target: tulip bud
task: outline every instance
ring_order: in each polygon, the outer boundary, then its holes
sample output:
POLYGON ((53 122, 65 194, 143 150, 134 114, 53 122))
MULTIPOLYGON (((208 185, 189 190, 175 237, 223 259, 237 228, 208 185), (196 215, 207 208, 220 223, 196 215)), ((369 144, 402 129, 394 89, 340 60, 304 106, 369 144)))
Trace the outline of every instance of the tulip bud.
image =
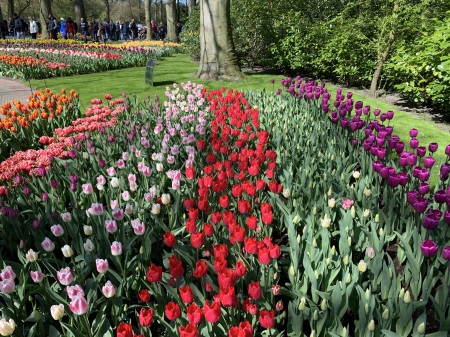
POLYGON ((364 194, 367 198, 371 196, 372 194, 371 190, 366 188, 365 187, 363 192, 364 194))
POLYGON ((331 256, 334 256, 336 252, 336 249, 334 245, 333 245, 330 251, 331 256))
POLYGON ((366 289, 365 294, 365 298, 368 302, 369 301, 371 293, 370 289, 366 289))
POLYGON ((289 189, 285 188, 286 189, 283 189, 282 193, 285 198, 289 198, 290 197, 290 193, 289 189))
POLYGON ((294 266, 292 264, 289 269, 289 272, 293 277, 295 274, 294 266))
POLYGON ((348 273, 345 281, 347 285, 348 284, 351 282, 351 275, 349 274, 348 273))
POLYGON ((353 171, 352 176, 354 177, 352 178, 359 179, 360 177, 360 172, 358 171, 353 171))
POLYGON ((409 304, 411 302, 411 298, 410 293, 409 291, 406 291, 403 298, 404 302, 404 303, 409 304))
POLYGON ((145 250, 143 246, 141 246, 139 252, 140 256, 141 255, 143 254, 145 250))
POLYGON ((350 232, 349 231, 349 227, 347 225, 345 228, 346 233, 350 232))
POLYGON ((165 205, 169 204, 170 202, 170 194, 166 193, 168 194, 162 194, 161 197, 161 202, 165 205))
POLYGON ((297 201, 298 200, 294 199, 293 204, 294 208, 297 207, 297 201))
POLYGON ((341 334, 342 337, 346 337, 347 335, 347 331, 346 327, 343 327, 341 334))
POLYGON ((424 334, 425 332, 425 324, 423 321, 417 328, 417 332, 420 334, 424 334))
POLYGON ((348 246, 351 246, 352 242, 351 237, 349 237, 347 238, 348 244, 348 246))
POLYGON ((317 310, 315 310, 313 314, 313 320, 315 320, 315 321, 319 319, 319 315, 317 310))
POLYGON ((62 254, 63 252, 64 257, 68 258, 72 256, 73 256, 74 253, 72 249, 69 245, 65 245, 61 248, 62 254))
POLYGON ((369 310, 369 307, 367 302, 364 307, 364 309, 366 314, 366 316, 369 310))
POLYGON ((320 306, 321 310, 324 311, 327 309, 327 301, 326 299, 322 299, 320 306))
POLYGON ((314 273, 315 278, 318 279, 319 279, 319 274, 317 270, 315 270, 314 273))
POLYGON ((373 319, 368 323, 368 325, 367 329, 371 332, 375 330, 375 323, 373 319))
POLYGON ((364 260, 360 260, 360 262, 358 264, 358 270, 363 273, 367 270, 367 265, 364 260))
POLYGON ((344 288, 341 281, 338 282, 341 289, 342 291, 344 288))
POLYGON ((377 223, 379 222, 379 214, 376 214, 375 217, 374 221, 377 223))
POLYGON ((379 235, 381 238, 384 234, 384 232, 383 228, 380 228, 379 231, 379 235))
POLYGON ((296 224, 299 222, 299 217, 297 214, 293 219, 293 223, 296 224))
POLYGON ((300 303, 298 308, 301 312, 302 311, 304 310, 306 305, 306 301, 305 297, 302 297, 300 301, 300 303))
POLYGON ((403 298, 405 293, 404 287, 403 289, 402 287, 399 293, 399 298, 403 298))
POLYGON ((325 261, 327 266, 329 266, 331 263, 331 259, 329 258, 328 257, 325 261))
POLYGON ((310 337, 316 337, 315 330, 312 330, 310 334, 310 337))
POLYGON ((273 276, 273 280, 277 280, 278 276, 278 274, 276 271, 273 276))
POLYGON ((333 198, 332 198, 328 200, 328 205, 330 208, 334 208, 335 204, 336 204, 336 200, 333 198))
POLYGON ((365 209, 363 215, 364 218, 368 218, 368 217, 370 214, 370 210, 369 209, 365 209))
POLYGON ((323 179, 325 181, 327 181, 328 180, 327 175, 328 174, 324 174, 323 179))
POLYGON ((354 218, 356 217, 356 213, 355 208, 353 205, 351 208, 351 217, 354 218))
POLYGON ((342 179, 340 180, 344 182, 346 179, 345 180, 345 176, 342 172, 340 179, 342 179))
POLYGON ((301 241, 301 237, 299 233, 297 236, 297 242, 299 245, 301 241))
POLYGON ((315 249, 317 246, 317 242, 315 238, 314 237, 313 242, 312 244, 315 249))
POLYGON ((382 317, 384 320, 388 320, 389 318, 389 310, 387 308, 383 311, 382 316, 382 317))
POLYGON ((83 226, 84 234, 88 236, 91 235, 92 235, 93 229, 92 231, 92 226, 83 225, 85 226, 83 226))
POLYGON ((332 188, 330 185, 328 192, 327 193, 327 194, 329 198, 332 194, 332 188))
POLYGON ((349 258, 347 254, 343 259, 343 261, 344 265, 348 265, 349 262, 349 258))
POLYGON ((317 209, 315 206, 312 211, 312 214, 315 215, 317 214, 317 209))

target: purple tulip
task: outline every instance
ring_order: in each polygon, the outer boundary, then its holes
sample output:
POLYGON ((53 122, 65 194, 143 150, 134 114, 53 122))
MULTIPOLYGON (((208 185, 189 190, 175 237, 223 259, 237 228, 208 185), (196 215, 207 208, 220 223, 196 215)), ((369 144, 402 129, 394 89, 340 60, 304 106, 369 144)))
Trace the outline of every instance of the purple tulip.
POLYGON ((30 188, 27 186, 26 185, 23 189, 23 193, 27 196, 29 196, 31 192, 30 188))
POLYGON ((407 202, 411 205, 416 202, 417 198, 419 197, 419 193, 416 191, 408 191, 406 194, 407 198, 407 202))
POLYGON ((35 230, 39 229, 40 225, 40 220, 36 219, 37 220, 33 220, 32 224, 32 228, 35 230))
POLYGON ((419 175, 418 177, 421 182, 423 182, 427 181, 430 177, 430 173, 429 171, 425 169, 421 169, 420 173, 419 171, 419 175))
POLYGON ((339 117, 338 116, 338 112, 336 110, 332 110, 331 112, 331 116, 335 118, 339 117))
POLYGON ((378 116, 379 115, 381 111, 379 109, 375 109, 373 112, 375 116, 378 116))
POLYGON ((447 247, 444 247, 442 251, 442 255, 443 259, 448 260, 446 261, 450 261, 450 246, 445 246, 447 247))
POLYGON ((72 183, 76 183, 78 181, 78 177, 76 175, 72 174, 71 174, 69 178, 72 183))
POLYGON ((426 147, 422 146, 418 146, 416 152, 418 157, 422 158, 426 153, 426 147))
POLYGON ((413 137, 410 141, 410 145, 411 149, 417 149, 419 145, 419 143, 418 139, 414 138, 413 137))
POLYGON ((441 165, 440 172, 440 179, 444 181, 448 179, 450 172, 450 165, 449 163, 445 163, 441 165))
POLYGON ((441 212, 437 210, 430 210, 427 215, 423 218, 422 224, 425 229, 429 230, 433 230, 438 227, 439 222, 442 215, 442 212, 441 212), (436 211, 437 211, 437 213, 433 212, 436 211))
POLYGON ((439 248, 436 243, 431 240, 426 240, 422 242, 421 247, 420 246, 423 256, 428 257, 430 257, 435 256, 439 248))
POLYGON ((373 156, 377 156, 378 152, 378 147, 374 146, 371 146, 369 153, 373 156))
POLYGON ((418 133, 418 130, 414 128, 412 128, 409 132, 410 137, 414 138, 417 137, 418 133))
POLYGON ((363 106, 363 102, 361 101, 357 101, 355 104, 355 109, 361 109, 363 106))
POLYGON ((424 195, 428 193, 430 189, 429 184, 425 183, 420 183, 419 187, 418 188, 418 192, 422 195, 424 195))
POLYGON ((411 152, 408 157, 408 165, 412 167, 412 166, 416 165, 417 161, 417 156, 415 154, 411 154, 411 152))
POLYGON ((447 209, 444 214, 444 220, 447 225, 450 225, 450 210, 447 209))
POLYGON ((412 204, 413 208, 416 213, 424 213, 428 205, 428 200, 422 197, 417 197, 416 201, 412 204))
POLYGON ((383 166, 382 162, 380 161, 374 161, 372 164, 373 171, 377 173, 379 173, 381 169, 383 166))
POLYGON ((409 177, 408 173, 404 172, 401 172, 398 174, 399 178, 399 182, 401 186, 405 187, 409 179, 409 177))
POLYGON ((380 115, 380 119, 383 123, 387 118, 387 114, 384 113, 380 115))
POLYGON ((383 159, 386 157, 386 149, 387 148, 379 147, 376 156, 377 154, 378 159, 382 160, 383 159))
POLYGON ((450 144, 446 146, 445 153, 447 156, 450 156, 450 144))
POLYGON ((358 123, 353 121, 351 122, 350 123, 350 130, 353 132, 357 130, 358 128, 358 123))
POLYGON ((392 120, 394 116, 394 112, 392 111, 388 111, 386 112, 387 118, 388 120, 392 120))
POLYGON ((366 136, 368 136, 372 134, 372 128, 371 130, 368 126, 367 128, 365 128, 364 132, 366 136))
POLYGON ((430 143, 428 148, 431 153, 432 153, 436 152, 438 148, 438 144, 436 143, 430 143))
POLYGON ((366 139, 366 140, 363 141, 363 148, 365 151, 369 151, 370 150, 372 146, 372 142, 366 139))
POLYGON ((388 178, 388 183, 391 187, 395 188, 395 187, 399 186, 400 182, 400 178, 398 174, 393 174, 395 175, 390 175, 388 178))
POLYGON ((393 136, 389 138, 388 143, 389 148, 394 149, 395 149, 396 145, 399 140, 399 137, 397 136, 393 136))
POLYGON ((405 144, 404 146, 404 143, 402 141, 398 141, 395 147, 395 151, 399 154, 403 152, 405 144))
POLYGON ((348 92, 347 94, 347 98, 350 99, 352 98, 353 94, 352 92, 348 92))
POLYGON ((414 167, 412 174, 413 177, 418 179, 419 178, 419 174, 421 171, 421 167, 419 166, 415 166, 417 167, 414 167))
POLYGON ((434 193, 434 199, 436 203, 442 204, 446 202, 446 195, 444 190, 439 190, 434 193))
POLYGON ((408 157, 409 157, 407 153, 405 152, 406 153, 402 153, 399 158, 399 165, 403 167, 407 166, 408 164, 408 157))
POLYGON ((357 140, 359 139, 353 139, 352 142, 353 147, 356 147, 357 146, 359 141, 357 140))
POLYGON ((394 129, 393 126, 386 126, 386 127, 385 129, 388 135, 392 135, 394 129))
POLYGON ((337 117, 332 117, 331 119, 332 123, 337 124, 339 120, 339 118, 337 117))
POLYGON ((368 115, 370 111, 370 107, 371 109, 370 105, 368 105, 364 107, 363 110, 364 115, 368 115))
POLYGON ((389 176, 389 168, 387 166, 383 166, 380 170, 379 174, 380 174, 383 179, 387 179, 389 176))
POLYGON ((45 192, 43 192, 41 196, 42 203, 43 201, 44 203, 47 202, 48 198, 48 194, 45 192))
POLYGON ((50 186, 53 188, 58 188, 59 185, 57 181, 55 180, 51 180, 50 182, 50 186))
POLYGON ((435 163, 436 160, 432 157, 426 157, 424 160, 424 167, 428 169, 433 167, 435 163))
POLYGON ((349 121, 345 118, 344 118, 342 119, 341 120, 341 127, 344 129, 346 129, 348 126, 349 125, 349 121))

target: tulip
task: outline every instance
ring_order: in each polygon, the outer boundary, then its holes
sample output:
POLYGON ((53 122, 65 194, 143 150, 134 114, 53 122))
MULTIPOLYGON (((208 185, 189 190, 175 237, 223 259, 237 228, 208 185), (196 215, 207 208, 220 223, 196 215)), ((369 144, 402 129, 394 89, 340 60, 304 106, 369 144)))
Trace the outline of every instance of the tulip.
POLYGON ((418 130, 414 128, 412 128, 409 132, 410 137, 415 138, 413 137, 417 137, 418 133, 418 130))
POLYGON ((120 242, 114 241, 111 245, 111 254, 114 256, 118 256, 122 254, 122 244, 120 242))
POLYGON ((417 147, 416 152, 418 157, 423 157, 426 153, 426 147, 422 146, 418 146, 420 147, 417 147))
POLYGON ((87 239, 85 243, 84 242, 83 246, 86 252, 92 252, 95 248, 95 247, 91 240, 89 239, 87 239))
POLYGON ((64 257, 68 258, 72 257, 74 253, 72 249, 69 245, 65 245, 61 248, 62 254, 63 252, 64 257))
POLYGON ((428 148, 431 153, 433 153, 437 151, 438 147, 438 143, 430 143, 428 148))
POLYGON ((113 297, 116 293, 116 289, 109 279, 103 287, 102 286, 102 291, 103 295, 107 298, 109 298, 113 297))
POLYGON ((83 297, 85 296, 77 295, 79 296, 75 296, 73 300, 70 302, 69 307, 72 312, 77 315, 81 315, 85 314, 88 311, 89 307, 87 300, 83 297))
POLYGON ((37 260, 38 258, 38 253, 33 251, 31 248, 26 254, 25 256, 27 261, 29 262, 33 262, 37 260))
POLYGON ((16 327, 16 325, 13 319, 9 319, 9 321, 6 321, 6 319, 1 319, 0 322, 0 334, 3 336, 9 336, 13 334, 16 327))
POLYGON ((51 315, 54 320, 61 320, 64 315, 64 305, 62 304, 58 304, 60 305, 52 305, 50 308, 51 315))
POLYGON ((428 239, 428 240, 423 241, 420 247, 422 252, 423 256, 428 257, 430 257, 435 256, 439 248, 436 243, 431 240, 428 239))
POLYGON ((442 255, 443 259, 448 260, 446 261, 450 261, 450 246, 447 246, 443 248, 442 255))

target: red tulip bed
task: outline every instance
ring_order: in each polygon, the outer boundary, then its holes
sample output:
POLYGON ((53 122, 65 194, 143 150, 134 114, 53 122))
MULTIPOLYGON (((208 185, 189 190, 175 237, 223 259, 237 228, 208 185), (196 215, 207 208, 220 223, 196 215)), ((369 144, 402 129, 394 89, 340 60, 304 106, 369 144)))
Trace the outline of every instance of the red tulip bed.
MULTIPOLYGON (((366 335, 371 336, 444 335, 448 329, 448 288, 449 284, 447 218, 439 218, 437 227, 422 227, 410 193, 415 181, 391 186, 397 180, 383 176, 389 155, 383 156, 381 139, 376 155, 358 148, 370 135, 357 120, 360 140, 324 111, 329 95, 324 87, 312 82, 296 86, 305 95, 273 94, 225 90, 208 92, 200 85, 189 83, 167 88, 165 102, 158 99, 141 101, 127 97, 114 100, 110 95, 92 100, 86 116, 39 138, 40 145, 33 150, 17 151, 0 164, 1 247, 0 304, 2 311, 0 334, 4 336, 210 336, 335 336, 366 335)), ((436 209, 446 204, 431 200, 430 192, 416 195, 415 203, 425 200, 436 209)), ((388 168, 388 176, 401 173, 388 168)), ((446 190, 441 183, 436 190, 446 190)))

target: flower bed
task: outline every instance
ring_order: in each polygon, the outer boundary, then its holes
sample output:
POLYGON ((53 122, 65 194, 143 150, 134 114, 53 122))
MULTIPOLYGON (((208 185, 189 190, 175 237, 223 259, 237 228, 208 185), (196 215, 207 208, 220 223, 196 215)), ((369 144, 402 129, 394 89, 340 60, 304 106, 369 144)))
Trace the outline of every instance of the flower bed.
POLYGON ((0 75, 26 79, 38 79, 87 73, 138 66, 144 66, 149 58, 159 58, 175 53, 178 47, 174 45, 134 44, 116 44, 112 45, 86 44, 65 41, 61 43, 43 40, 13 40, 0 41, 0 75))
POLYGON ((43 335, 63 333, 69 336, 137 335, 204 336, 355 335, 445 335, 449 329, 448 300, 450 248, 445 213, 447 178, 444 174, 433 201, 423 185, 422 196, 404 194, 418 187, 427 174, 415 165, 417 178, 409 177, 404 185, 393 155, 381 148, 392 137, 381 122, 340 121, 353 110, 353 105, 338 92, 341 118, 325 112, 330 97, 325 87, 309 81, 289 91, 297 96, 225 91, 206 92, 202 86, 190 83, 166 91, 166 101, 115 100, 107 104, 95 99, 85 117, 41 140, 47 151, 18 153, 8 167, 26 167, 12 172, 0 187, 2 238, 2 258, 4 262, 0 285, 3 320, 0 328, 18 335, 43 335), (434 206, 422 226, 415 203, 434 206), (370 146, 377 144, 377 153, 367 145, 375 129, 377 133, 370 146))

